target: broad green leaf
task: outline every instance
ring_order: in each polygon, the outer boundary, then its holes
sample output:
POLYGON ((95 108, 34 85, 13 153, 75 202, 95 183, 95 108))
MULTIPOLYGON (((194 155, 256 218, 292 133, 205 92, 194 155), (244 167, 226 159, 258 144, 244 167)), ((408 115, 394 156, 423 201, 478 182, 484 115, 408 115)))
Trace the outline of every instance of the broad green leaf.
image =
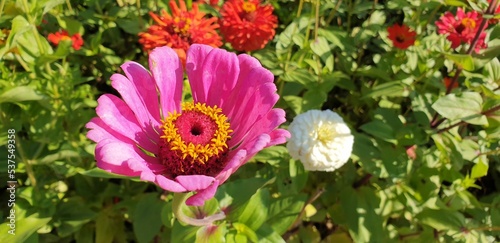
POLYGON ((198 229, 196 233, 196 243, 204 243, 221 242, 221 243, 225 242, 226 226, 226 224, 222 223, 224 224, 216 225, 212 225, 204 226, 198 229))
POLYGON ((461 227, 466 227, 467 225, 465 221, 465 217, 461 213, 457 211, 444 209, 425 209, 417 215, 417 217, 421 223, 425 224, 439 231, 444 230, 448 230, 459 231, 461 227))
POLYGON ((392 127, 382 121, 378 120, 375 120, 361 126, 360 129, 376 137, 388 142, 392 143, 397 144, 397 140, 395 138, 395 133, 392 127))
POLYGON ((469 71, 473 71, 475 69, 474 65, 474 61, 471 55, 459 54, 452 54, 446 53, 445 56, 448 59, 452 61, 457 65, 465 70, 469 71))
POLYGON ((374 86, 371 90, 362 97, 366 98, 367 97, 374 98, 382 96, 393 97, 405 97, 409 95, 409 89, 408 85, 407 85, 401 81, 390 81, 392 82, 385 83, 378 85, 374 86))
POLYGON ((221 209, 229 208, 231 211, 236 210, 248 201, 256 192, 260 188, 270 183, 274 182, 274 178, 270 180, 263 178, 252 178, 248 179, 244 179, 229 181, 220 186, 217 191, 215 197, 219 201, 219 205, 221 209))
POLYGON ((487 175, 488 170, 489 166, 487 163, 488 162, 484 162, 480 159, 472 168, 471 175, 469 176, 473 179, 480 178, 487 175))
POLYGON ((95 237, 95 242, 113 242, 113 240, 125 236, 121 233, 124 231, 124 224, 122 216, 115 212, 113 208, 108 208, 101 211, 97 217, 95 221, 96 234, 95 237))
POLYGON ((479 93, 471 92, 464 92, 459 96, 455 94, 449 94, 446 96, 439 98, 432 106, 438 113, 444 117, 449 119, 454 120, 460 119, 469 123, 479 125, 483 125, 487 124, 487 119, 481 114, 483 100, 479 93))
POLYGON ((14 225, 15 231, 11 231, 14 229, 9 226, 9 221, 6 222, 0 225, 0 231, 2 232, 0 235, 0 242, 24 242, 34 233, 40 228, 48 223, 52 218, 38 218, 38 214, 34 214, 29 217, 17 220, 14 225))
POLYGON ((281 236, 277 232, 273 231, 273 228, 269 227, 269 226, 265 224, 256 231, 257 236, 259 239, 258 243, 285 243, 285 242, 281 236))
POLYGON ((376 213, 379 207, 380 199, 377 195, 374 189, 367 187, 361 187, 355 190, 352 187, 348 186, 343 188, 340 195, 339 195, 341 207, 339 209, 345 217, 339 218, 335 218, 335 215, 331 215, 334 221, 348 228, 350 234, 355 242, 388 242, 388 235, 384 220, 380 214, 376 213))
POLYGON ((7 102, 16 102, 43 100, 46 97, 40 94, 31 87, 27 86, 17 86, 0 94, 0 103, 7 102))
POLYGON ((265 224, 273 228, 274 231, 280 235, 286 232, 286 231, 292 224, 295 221, 303 207, 307 199, 307 195, 303 194, 299 194, 294 196, 284 197, 272 202, 269 208, 268 219, 265 224))
POLYGON ((140 24, 140 22, 135 19, 117 19, 116 22, 118 26, 126 32, 133 35, 137 35, 138 33, 142 31, 140 24))
POLYGON ((65 237, 79 230, 83 225, 91 220, 97 215, 94 211, 90 210, 88 206, 85 205, 84 201, 80 198, 73 197, 63 201, 58 205, 56 213, 53 218, 54 221, 59 221, 60 225, 57 230, 58 236, 65 237))
POLYGON ((245 205, 238 210, 234 210, 230 215, 230 218, 237 218, 237 221, 246 225, 253 230, 257 230, 266 220, 268 215, 268 211, 270 202, 270 194, 268 189, 262 188, 257 191, 247 202, 245 205))
POLYGON ((313 52, 314 53, 319 56, 324 63, 327 68, 330 72, 333 71, 334 59, 331 48, 330 47, 325 37, 319 36, 317 39, 310 43, 310 47, 313 52))
POLYGON ((43 11, 42 15, 46 14, 48 12, 52 9, 57 6, 65 3, 65 0, 49 0, 43 4, 43 11))
POLYGON ((133 229, 139 243, 140 242, 149 242, 153 239, 155 235, 159 233, 162 223, 160 214, 164 201, 160 200, 158 193, 149 193, 142 196, 139 201, 134 211, 133 216, 133 229))
POLYGON ((255 156, 252 159, 253 161, 264 162, 268 163, 274 166, 279 166, 279 163, 287 158, 288 154, 288 151, 286 147, 282 146, 271 146, 273 147, 266 148, 261 151, 255 156))
POLYGON ((171 238, 171 242, 195 242, 197 235, 198 230, 202 227, 190 226, 184 226, 179 223, 180 222, 176 220, 173 225, 171 238))

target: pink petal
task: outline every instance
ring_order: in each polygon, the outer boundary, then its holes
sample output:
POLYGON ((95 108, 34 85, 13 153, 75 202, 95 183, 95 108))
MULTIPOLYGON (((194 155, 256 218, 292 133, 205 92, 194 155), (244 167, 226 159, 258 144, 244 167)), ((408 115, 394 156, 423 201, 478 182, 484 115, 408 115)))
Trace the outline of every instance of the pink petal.
MULTIPOLYGON (((263 117, 259 119, 253 124, 251 126, 244 138, 245 141, 250 141, 254 139, 261 134, 265 133, 269 133, 274 130, 280 125, 286 121, 285 114, 284 110, 276 108, 271 110, 263 117)), ((282 138, 285 140, 287 138, 282 138)), ((290 133, 285 133, 288 134, 290 133)))
POLYGON ((127 62, 121 66, 127 76, 127 77, 120 74, 115 74, 111 77, 112 85, 121 95, 123 99, 135 114, 139 124, 143 127, 150 137, 154 137, 155 132, 154 128, 160 127, 160 113, 158 97, 154 81, 149 72, 142 66, 134 62, 127 62))
POLYGON ((209 176, 201 175, 186 175, 182 176, 177 176, 175 179, 176 181, 189 191, 196 191, 205 189, 211 185, 214 182, 215 178, 209 176))
POLYGON ((168 191, 175 192, 184 192, 188 191, 179 183, 173 180, 171 180, 162 175, 156 175, 155 181, 160 187, 168 191))
POLYGON ((269 134, 271 138, 271 140, 269 144, 266 146, 268 147, 276 145, 285 143, 287 140, 287 139, 291 137, 291 136, 290 132, 284 129, 277 129, 275 130, 274 130, 270 133, 269 134))
POLYGON ((276 103, 279 97, 276 93, 276 86, 272 83, 266 83, 254 88, 249 88, 247 95, 243 98, 238 110, 230 117, 232 128, 234 132, 229 145, 231 147, 241 142, 255 122, 265 118, 268 113, 276 103))
POLYGON ((131 144, 132 142, 133 141, 126 137, 115 131, 108 126, 98 117, 94 117, 84 126, 88 129, 90 129, 87 134, 87 137, 93 141, 97 143, 105 139, 112 139, 120 141, 130 141, 131 144))
POLYGON ((186 69, 191 86, 194 99, 195 102, 201 102, 211 106, 217 105, 219 108, 224 103, 224 99, 226 99, 234 88, 239 74, 239 63, 236 55, 225 50, 221 49, 213 49, 207 53, 207 48, 196 48, 196 47, 188 52, 188 58, 191 64, 190 68, 199 68, 202 70, 192 69, 186 69), (203 60, 203 64, 200 66, 200 60, 196 60, 199 58, 203 60))
POLYGON ((163 117, 167 116, 169 112, 180 111, 180 104, 182 97, 183 75, 182 65, 178 56, 171 48, 165 46, 156 48, 150 53, 149 62, 150 69, 160 94, 160 104, 163 117))
POLYGON ((272 73, 269 77, 269 73, 263 75, 267 75, 267 77, 254 79, 247 79, 251 72, 259 72, 263 69, 261 65, 258 60, 252 57, 245 54, 238 55, 238 58, 240 67, 240 71, 237 82, 234 89, 229 93, 229 97, 225 99, 222 105, 223 110, 228 117, 232 117, 233 112, 239 109, 242 97, 250 86, 256 86, 262 83, 268 82, 272 82, 274 78, 273 79, 272 73))
POLYGON ((104 170, 114 173, 127 176, 139 176, 142 171, 137 171, 130 168, 127 164, 134 163, 154 163, 155 158, 149 157, 138 153, 142 153, 135 145, 124 142, 108 139, 106 140, 103 140, 97 144, 95 154, 96 159, 98 167, 104 170))
POLYGON ((150 152, 157 154, 158 150, 158 146, 150 140, 147 135, 138 124, 134 114, 122 99, 120 99, 113 95, 105 94, 98 99, 98 105, 96 109, 97 115, 101 118, 102 122, 113 130, 134 141, 142 147, 150 152))
POLYGON ((191 206, 203 206, 206 200, 213 198, 216 192, 219 185, 219 183, 216 179, 210 186, 205 189, 198 191, 197 193, 186 200, 186 205, 191 206))
POLYGON ((189 82, 191 87, 193 99, 199 102, 204 102, 206 99, 206 91, 204 91, 203 80, 202 78, 203 74, 203 64, 208 53, 214 49, 213 47, 207 45, 193 44, 188 50, 186 64, 186 71, 188 75, 189 82))
POLYGON ((229 162, 228 162, 223 170, 216 176, 216 180, 220 182, 221 184, 227 180, 231 174, 235 171, 234 168, 238 168, 241 164, 245 162, 246 161, 242 161, 246 158, 247 152, 247 151, 243 149, 238 149, 240 150, 235 150, 231 151, 228 157, 229 162))

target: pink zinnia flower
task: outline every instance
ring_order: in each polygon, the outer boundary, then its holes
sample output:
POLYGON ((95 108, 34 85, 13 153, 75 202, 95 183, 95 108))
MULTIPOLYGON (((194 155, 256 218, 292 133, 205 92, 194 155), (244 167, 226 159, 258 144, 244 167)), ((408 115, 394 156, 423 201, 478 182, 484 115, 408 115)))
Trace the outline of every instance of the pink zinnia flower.
POLYGON ((480 49, 486 48, 486 45, 484 41, 487 33, 479 29, 482 20, 482 16, 477 12, 473 11, 465 13, 461 8, 458 8, 456 16, 450 12, 446 12, 437 22, 436 20, 436 25, 438 28, 438 34, 447 34, 447 38, 451 43, 451 47, 456 48, 463 43, 470 44, 474 38, 477 32, 481 32, 477 43, 474 50, 478 53, 480 49))
POLYGON ((186 69, 188 79, 192 90, 193 102, 181 103, 183 84, 183 66, 176 52, 168 47, 158 47, 150 53, 149 62, 150 72, 138 63, 127 62, 121 66, 126 76, 114 73, 111 84, 121 95, 122 99, 110 94, 104 94, 98 99, 97 114, 86 126, 90 130, 86 136, 97 143, 95 154, 98 167, 113 173, 129 176, 139 176, 142 180, 154 182, 162 188, 172 192, 186 192, 193 191, 198 192, 185 202, 189 205, 203 205, 204 201, 213 197, 219 185, 226 181, 230 175, 263 148, 285 142, 290 135, 288 131, 276 128, 285 121, 285 112, 281 109, 272 109, 278 99, 272 73, 261 66, 258 60, 245 54, 238 55, 205 45, 193 44, 187 52, 186 69))

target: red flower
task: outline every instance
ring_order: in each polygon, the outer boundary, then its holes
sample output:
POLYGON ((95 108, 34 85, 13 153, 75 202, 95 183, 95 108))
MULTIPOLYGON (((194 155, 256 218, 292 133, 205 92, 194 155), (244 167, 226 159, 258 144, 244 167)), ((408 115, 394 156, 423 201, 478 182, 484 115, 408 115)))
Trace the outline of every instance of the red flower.
MULTIPOLYGON (((448 91, 449 88, 451 84, 452 86, 452 79, 449 77, 444 77, 443 80, 445 86, 448 91)), ((454 82, 452 87, 450 88, 453 89, 458 87, 458 82, 454 82)))
POLYGON ((65 30, 61 30, 55 33, 50 33, 47 38, 50 42, 57 46, 61 40, 68 40, 72 41, 72 46, 74 50, 79 50, 83 44, 83 39, 79 33, 74 34, 70 37, 67 31, 65 30))
POLYGON ((481 31, 478 41, 475 47, 475 51, 477 52, 481 49, 486 48, 486 44, 484 41, 487 33, 479 29, 479 26, 482 20, 482 16, 477 12, 473 11, 466 13, 460 8, 458 8, 456 16, 454 16, 451 12, 447 12, 435 23, 438 28, 438 34, 447 34, 447 38, 451 43, 451 48, 456 48, 464 43, 470 44, 474 38, 477 32, 481 31))
POLYGON ((225 40, 230 43, 235 50, 240 51, 252 51, 261 49, 275 36, 275 29, 277 26, 277 17, 272 13, 274 9, 270 4, 261 5, 259 0, 250 0, 246 1, 242 0, 229 0, 224 3, 220 12, 221 16, 219 22, 221 26, 221 32, 225 40))
POLYGON ((404 50, 413 45, 415 41, 416 37, 416 32, 412 31, 408 26, 404 25, 395 24, 387 28, 388 34, 388 38, 392 41, 394 46, 400 49, 404 50))
POLYGON ((151 12, 149 14, 156 23, 148 28, 147 32, 139 33, 139 43, 142 44, 144 50, 148 52, 157 47, 168 46, 172 48, 179 56, 184 64, 186 59, 186 52, 190 45, 196 43, 209 45, 213 47, 219 47, 222 45, 221 38, 216 31, 219 26, 215 17, 209 18, 204 18, 205 14, 199 11, 197 4, 193 2, 192 9, 188 11, 184 1, 180 0, 178 7, 175 1, 170 1, 169 5, 172 15, 163 10, 161 12, 161 17, 151 12))

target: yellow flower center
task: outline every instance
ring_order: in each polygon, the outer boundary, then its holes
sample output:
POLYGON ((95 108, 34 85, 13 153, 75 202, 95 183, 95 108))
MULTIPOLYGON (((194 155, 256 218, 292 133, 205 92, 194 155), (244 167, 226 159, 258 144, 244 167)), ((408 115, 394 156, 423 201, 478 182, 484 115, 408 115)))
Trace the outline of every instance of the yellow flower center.
POLYGON ((323 143, 327 143, 331 141, 336 135, 337 134, 335 129, 334 126, 327 124, 322 124, 317 130, 318 137, 317 137, 319 141, 323 143))
MULTIPOLYGON (((182 105, 182 113, 169 113, 162 126, 163 132, 164 133, 161 137, 168 146, 169 150, 167 151, 168 155, 162 156, 166 158, 176 158, 173 160, 182 160, 181 166, 187 166, 194 163, 204 164, 218 157, 225 152, 228 148, 227 142, 230 137, 231 129, 227 117, 222 113, 222 109, 215 106, 211 107, 201 103, 184 102, 182 105)), ((185 169, 180 168, 182 172, 185 169)))
POLYGON ((256 4, 255 4, 251 2, 244 2, 242 6, 243 10, 248 13, 251 13, 255 11, 257 7, 256 4))
POLYGON ((470 18, 464 18, 461 22, 462 25, 466 28, 470 28, 472 29, 476 27, 476 24, 475 20, 474 20, 470 18))
POLYGON ((187 34, 187 33, 190 28, 191 22, 192 22, 191 19, 181 18, 177 16, 174 19, 174 23, 176 24, 174 27, 174 31, 178 33, 180 33, 184 35, 187 34))

